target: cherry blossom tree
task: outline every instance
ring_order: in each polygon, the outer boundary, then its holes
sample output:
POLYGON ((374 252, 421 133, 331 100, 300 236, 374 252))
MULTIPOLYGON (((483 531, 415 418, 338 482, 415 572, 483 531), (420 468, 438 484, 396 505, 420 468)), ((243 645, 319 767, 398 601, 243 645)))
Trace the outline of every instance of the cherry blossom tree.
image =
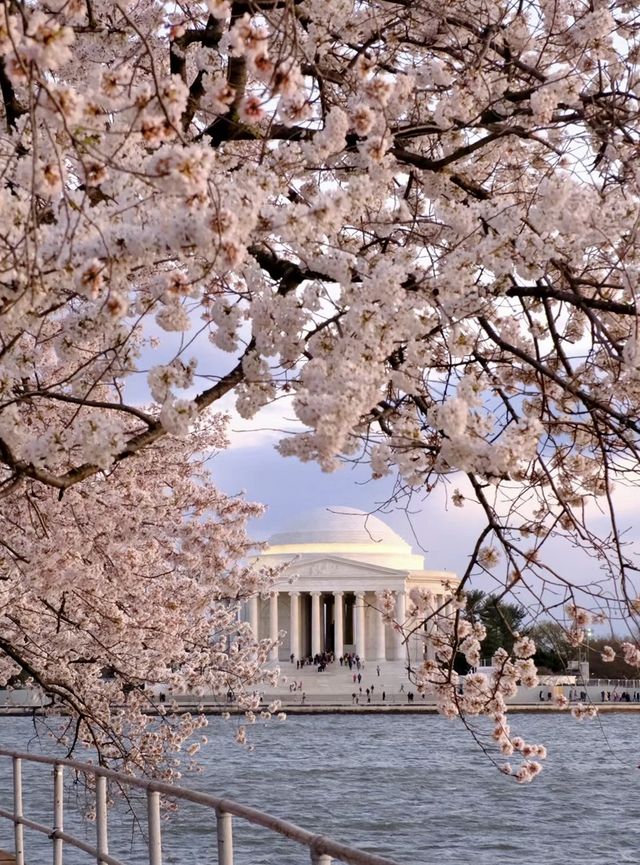
MULTIPOLYGON (((100 495, 122 513, 137 494, 146 508, 161 507, 161 494, 147 483, 141 460, 172 461, 182 483, 195 468, 175 441, 189 441, 198 418, 233 390, 239 414, 249 418, 278 397, 288 400, 298 422, 279 450, 332 471, 343 458, 369 461, 373 476, 397 475, 396 495, 445 489, 453 505, 482 511, 486 520, 462 580, 457 611, 438 627, 475 657, 477 634, 462 613, 468 579, 480 569, 494 576, 500 598, 515 590, 558 615, 577 644, 592 616, 638 620, 637 561, 616 516, 614 486, 637 486, 640 385, 636 289, 638 277, 638 96, 640 19, 636 4, 622 0, 218 0, 171 2, 156 0, 4 0, 0 6, 0 82, 4 126, 0 140, 0 464, 4 507, 23 525, 41 510, 63 548, 74 510, 97 532, 100 495), (603 579, 586 586, 558 571, 545 551, 562 540, 596 559, 603 579), (142 379, 155 404, 144 410, 133 396, 142 379)), ((24 550, 9 527, 3 554, 10 579, 23 568, 31 581, 41 548, 24 550)), ((453 693, 453 646, 419 675, 453 693)), ((511 679, 533 679, 531 646, 515 637, 520 659, 501 659, 511 679)), ((502 707, 491 684, 478 680, 476 705, 501 720, 502 707)), ((414 611, 435 618, 430 599, 416 598, 414 611)), ((49 614, 63 623, 61 593, 49 614)), ((624 657, 636 664, 639 652, 632 641, 624 657)))
POLYGON ((206 723, 200 714, 173 714, 172 693, 218 695, 225 701, 228 690, 249 714, 259 707, 258 687, 274 676, 263 668, 272 642, 256 642, 249 625, 237 622, 241 601, 267 587, 269 575, 241 564, 254 547, 244 531, 247 518, 261 514, 261 507, 221 494, 212 484, 202 450, 224 445, 224 418, 216 417, 208 424, 198 421, 188 443, 168 438, 132 458, 126 469, 122 465, 71 488, 61 500, 53 489, 26 479, 20 495, 15 492, 3 501, 4 526, 0 552, 2 621, 0 640, 0 680, 10 683, 17 674, 37 689, 51 708, 50 730, 71 753, 77 746, 90 747, 103 763, 175 777, 179 764, 174 755, 190 737, 189 755, 200 747, 195 736, 206 723), (164 704, 155 699, 161 690, 168 698, 164 704), (61 723, 58 717, 62 708, 68 719, 61 723))

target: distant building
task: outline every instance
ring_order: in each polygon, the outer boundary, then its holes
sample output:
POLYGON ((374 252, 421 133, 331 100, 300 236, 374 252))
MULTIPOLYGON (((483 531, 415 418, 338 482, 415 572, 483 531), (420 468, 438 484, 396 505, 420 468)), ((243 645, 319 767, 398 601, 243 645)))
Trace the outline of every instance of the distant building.
MULTIPOLYGON (((388 589, 395 594, 395 621, 405 622, 409 592, 414 588, 428 588, 436 595, 438 607, 445 603, 450 593, 446 585, 454 587, 459 581, 455 574, 446 571, 424 570, 424 556, 413 553, 409 544, 379 518, 346 506, 333 506, 309 512, 269 539, 268 547, 257 560, 266 565, 287 565, 270 598, 252 598, 246 605, 246 618, 259 638, 275 638, 281 629, 288 632, 278 654, 283 659, 311 656, 327 651, 339 656, 349 652, 371 661, 400 660, 407 658, 403 637, 382 620, 376 593, 388 589)), ((408 641, 412 660, 422 660, 424 645, 420 629, 408 641)))

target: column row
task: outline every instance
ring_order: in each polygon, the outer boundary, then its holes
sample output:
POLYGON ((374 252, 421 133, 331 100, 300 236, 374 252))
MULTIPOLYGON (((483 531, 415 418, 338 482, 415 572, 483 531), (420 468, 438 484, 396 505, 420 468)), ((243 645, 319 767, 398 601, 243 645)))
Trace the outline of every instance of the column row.
MULTIPOLYGON (((310 646, 311 656, 322 654, 328 647, 325 641, 330 624, 325 621, 323 598, 331 597, 333 605, 333 637, 331 650, 337 658, 345 654, 345 615, 346 609, 344 592, 310 592, 311 603, 310 620, 301 615, 301 592, 287 592, 289 599, 289 652, 297 659, 303 656, 310 646), (302 631, 307 635, 306 648, 302 646, 302 631)), ((365 592, 348 593, 354 596, 352 606, 353 618, 347 621, 353 640, 349 645, 361 659, 367 659, 367 643, 373 649, 369 653, 373 660, 384 660, 387 656, 387 627, 379 610, 372 607, 373 615, 367 616, 365 592), (373 625, 373 635, 367 632, 373 625)), ((279 598, 282 593, 272 592, 268 599, 268 636, 270 640, 277 640, 280 627, 284 623, 279 621, 279 598)), ((246 616, 254 635, 259 635, 259 598, 254 596, 247 603, 246 616)), ((402 624, 406 617, 406 600, 404 592, 396 592, 395 619, 402 624)), ((403 639, 400 631, 393 629, 392 659, 401 659, 403 655, 403 639)), ((270 660, 278 660, 278 647, 274 646, 270 654, 270 660)), ((309 617, 308 608, 305 604, 305 616, 309 617)))

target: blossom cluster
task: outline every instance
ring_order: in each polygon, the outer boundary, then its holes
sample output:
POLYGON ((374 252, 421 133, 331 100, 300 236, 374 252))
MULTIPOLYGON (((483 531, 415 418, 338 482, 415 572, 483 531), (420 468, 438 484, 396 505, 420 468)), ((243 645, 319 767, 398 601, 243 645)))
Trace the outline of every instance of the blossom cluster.
POLYGON ((182 768, 177 754, 185 744, 190 758, 206 719, 198 713, 174 713, 171 695, 222 695, 233 689, 240 707, 251 708, 262 683, 272 682, 277 674, 264 668, 273 642, 256 640, 248 625, 239 621, 240 605, 250 596, 269 587, 273 574, 241 564, 255 547, 246 533, 246 520, 259 515, 263 508, 225 495, 214 487, 200 452, 224 446, 224 418, 200 420, 189 448, 170 438, 134 458, 131 466, 68 491, 60 503, 54 491, 38 490, 32 481, 22 493, 4 502, 5 523, 0 564, 4 577, 0 593, 3 622, 2 645, 14 647, 0 654, 0 684, 4 687, 24 675, 51 709, 45 723, 63 746, 97 749, 101 760, 129 771, 147 772, 166 779, 177 778, 182 768), (159 709, 164 722, 156 724, 152 709, 159 709), (161 691, 168 696, 167 703, 156 702, 161 691), (29 514, 38 514, 37 522, 30 521, 29 514), (183 471, 186 458, 191 471, 183 471))
MULTIPOLYGON (((482 644, 487 635, 485 625, 471 620, 465 610, 465 595, 455 598, 445 595, 441 603, 431 590, 415 589, 410 594, 411 602, 406 623, 396 623, 409 641, 413 634, 422 641, 425 661, 412 672, 418 693, 435 698, 437 710, 447 718, 461 718, 467 726, 480 717, 489 718, 493 726, 490 743, 485 746, 489 755, 495 748, 500 756, 519 756, 522 762, 515 768, 510 764, 500 764, 501 771, 512 776, 520 783, 529 783, 542 769, 541 761, 547 756, 544 745, 528 743, 522 737, 513 735, 507 718, 508 708, 507 700, 516 696, 519 685, 530 688, 538 684, 537 671, 532 657, 537 649, 534 640, 527 636, 518 636, 514 643, 512 655, 501 648, 494 654, 490 671, 478 671, 482 655, 482 644), (463 678, 454 669, 454 660, 459 652, 471 669, 463 678)), ((395 614, 390 596, 382 594, 379 599, 381 612, 387 621, 392 621, 395 614)))

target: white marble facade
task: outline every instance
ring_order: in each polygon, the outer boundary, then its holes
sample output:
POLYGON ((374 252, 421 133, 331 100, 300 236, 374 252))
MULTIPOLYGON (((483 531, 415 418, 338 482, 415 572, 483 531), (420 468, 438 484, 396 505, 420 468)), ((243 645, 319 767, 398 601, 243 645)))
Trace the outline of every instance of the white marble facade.
MULTIPOLYGON (((348 652, 357 654, 361 659, 377 661, 406 659, 407 651, 400 634, 382 620, 377 592, 391 590, 395 595, 396 621, 405 622, 409 591, 415 587, 430 588, 436 596, 438 606, 445 603, 451 586, 459 582, 455 574, 444 571, 425 571, 423 557, 412 552, 410 546, 380 519, 344 506, 334 506, 309 512, 284 531, 271 537, 259 561, 267 565, 286 565, 270 597, 254 597, 247 603, 244 615, 259 638, 276 637, 281 630, 287 634, 271 660, 307 657, 330 650, 338 657, 348 652)), ((418 629, 410 640, 409 649, 412 660, 421 660, 424 650, 424 642, 418 629)))

